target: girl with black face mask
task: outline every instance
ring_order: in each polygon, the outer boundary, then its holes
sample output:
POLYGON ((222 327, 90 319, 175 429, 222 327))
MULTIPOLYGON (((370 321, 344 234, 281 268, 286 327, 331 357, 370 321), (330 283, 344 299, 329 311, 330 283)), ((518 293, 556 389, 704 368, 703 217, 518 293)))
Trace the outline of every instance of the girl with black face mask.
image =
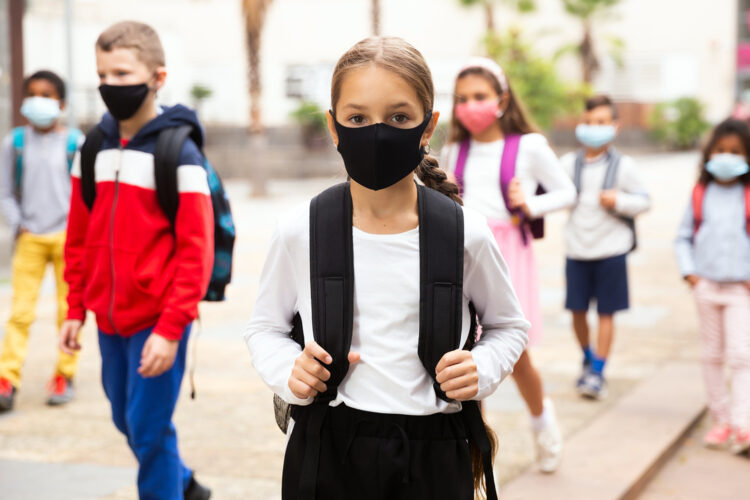
POLYGON ((329 129, 351 180, 329 189, 282 220, 271 242, 254 311, 244 335, 257 371, 277 395, 293 405, 282 483, 282 498, 439 499, 472 499, 486 480, 487 498, 497 498, 491 468, 495 437, 483 424, 477 402, 493 392, 509 373, 525 347, 527 324, 513 291, 505 263, 482 216, 462 208, 457 189, 429 155, 429 141, 440 113, 433 111, 434 92, 430 72, 420 52, 399 38, 371 38, 361 41, 340 58, 333 75, 329 129), (484 326, 481 339, 475 343, 475 318, 484 326), (415 183, 415 173, 425 186, 415 183))

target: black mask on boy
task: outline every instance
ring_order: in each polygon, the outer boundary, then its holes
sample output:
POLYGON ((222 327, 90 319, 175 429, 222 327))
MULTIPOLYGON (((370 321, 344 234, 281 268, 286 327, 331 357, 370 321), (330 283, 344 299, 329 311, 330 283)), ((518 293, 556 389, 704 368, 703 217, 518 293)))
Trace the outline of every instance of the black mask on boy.
POLYGON ((99 86, 99 92, 106 106, 114 118, 119 121, 130 119, 136 113, 143 103, 150 90, 149 86, 145 83, 133 85, 111 85, 103 84, 99 86))
POLYGON ((353 180, 369 189, 378 190, 391 186, 415 170, 424 158, 424 152, 420 146, 420 140, 432 116, 432 112, 428 112, 423 122, 413 129, 404 129, 380 123, 363 127, 347 127, 340 124, 333 118, 338 136, 338 150, 344 161, 347 172, 353 180))

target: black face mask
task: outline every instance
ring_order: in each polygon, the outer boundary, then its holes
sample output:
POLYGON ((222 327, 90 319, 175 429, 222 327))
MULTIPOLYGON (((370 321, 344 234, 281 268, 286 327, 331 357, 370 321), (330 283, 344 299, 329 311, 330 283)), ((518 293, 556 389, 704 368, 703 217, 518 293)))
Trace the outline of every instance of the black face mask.
POLYGON ((110 85, 104 84, 100 85, 99 90, 101 96, 106 106, 114 118, 119 121, 130 119, 136 113, 143 103, 150 90, 149 86, 145 83, 133 85, 110 85))
POLYGON ((338 149, 344 161, 347 172, 354 181, 371 190, 379 190, 391 186, 405 177, 421 163, 425 154, 420 145, 421 138, 432 117, 432 112, 428 112, 423 122, 417 127, 410 129, 404 129, 380 123, 363 127, 346 127, 340 124, 333 118, 338 136, 338 149))

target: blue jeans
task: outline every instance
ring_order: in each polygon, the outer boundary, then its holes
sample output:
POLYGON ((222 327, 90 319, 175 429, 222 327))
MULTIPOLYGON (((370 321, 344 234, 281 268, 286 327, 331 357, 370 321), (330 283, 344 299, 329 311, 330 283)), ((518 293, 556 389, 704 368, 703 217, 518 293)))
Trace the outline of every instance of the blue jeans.
POLYGON ((192 476, 192 471, 184 465, 179 455, 176 431, 172 418, 178 397, 185 368, 188 337, 192 327, 188 326, 183 334, 173 367, 158 377, 144 378, 137 373, 143 347, 153 328, 149 328, 127 338, 99 332, 99 342, 102 359, 102 381, 105 393, 111 404, 113 420, 117 429, 125 435, 128 443, 139 463, 137 482, 140 500, 182 500, 187 486, 192 476))

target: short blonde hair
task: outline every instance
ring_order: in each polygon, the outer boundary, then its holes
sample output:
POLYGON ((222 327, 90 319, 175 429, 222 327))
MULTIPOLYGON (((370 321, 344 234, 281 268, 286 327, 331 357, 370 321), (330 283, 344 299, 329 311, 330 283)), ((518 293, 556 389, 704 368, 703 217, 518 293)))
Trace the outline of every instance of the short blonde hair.
POLYGON ((155 69, 161 66, 165 66, 165 55, 160 39, 156 31, 147 24, 135 21, 122 21, 111 26, 101 33, 96 42, 96 47, 105 52, 109 52, 117 48, 126 48, 134 50, 138 59, 151 69, 155 69))

